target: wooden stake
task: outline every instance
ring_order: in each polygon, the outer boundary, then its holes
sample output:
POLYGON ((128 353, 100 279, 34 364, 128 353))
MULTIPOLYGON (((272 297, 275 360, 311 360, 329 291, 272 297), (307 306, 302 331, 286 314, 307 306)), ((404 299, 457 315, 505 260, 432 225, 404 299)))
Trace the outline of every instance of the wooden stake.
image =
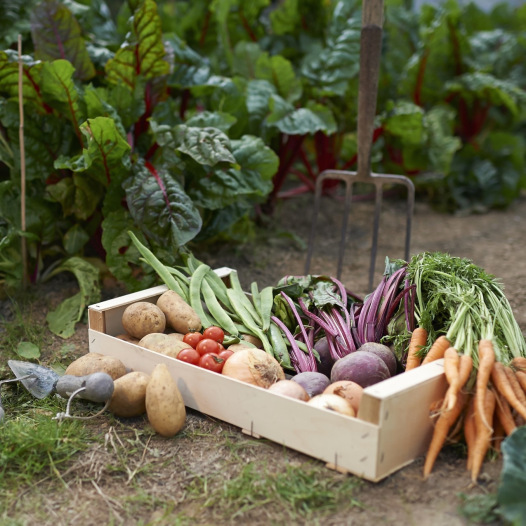
MULTIPOLYGON (((26 177, 25 154, 24 127, 23 87, 23 73, 22 50, 22 37, 20 33, 18 36, 18 57, 19 67, 18 84, 19 106, 20 125, 19 130, 20 159, 21 179, 21 226, 22 234, 24 234, 26 230, 26 177)), ((26 245, 26 235, 21 235, 21 250, 23 269, 22 284, 24 288, 27 286, 28 280, 27 243, 26 245)))

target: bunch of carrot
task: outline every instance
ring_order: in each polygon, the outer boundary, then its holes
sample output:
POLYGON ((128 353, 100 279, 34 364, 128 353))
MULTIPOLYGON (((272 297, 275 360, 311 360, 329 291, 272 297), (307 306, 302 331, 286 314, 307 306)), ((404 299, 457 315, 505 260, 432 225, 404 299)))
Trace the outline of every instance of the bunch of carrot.
POLYGON ((437 412, 432 438, 426 455, 423 472, 424 478, 428 477, 443 446, 461 430, 467 446, 467 468, 470 472, 472 481, 476 483, 484 460, 490 448, 498 450, 502 439, 512 433, 516 427, 526 423, 526 358, 521 356, 513 357, 508 365, 499 360, 491 339, 479 339, 476 368, 471 354, 460 354, 444 335, 436 339, 423 360, 418 357, 418 352, 425 343, 428 334, 422 327, 414 330, 410 343, 406 370, 443 357, 444 373, 448 384, 448 388, 437 412))

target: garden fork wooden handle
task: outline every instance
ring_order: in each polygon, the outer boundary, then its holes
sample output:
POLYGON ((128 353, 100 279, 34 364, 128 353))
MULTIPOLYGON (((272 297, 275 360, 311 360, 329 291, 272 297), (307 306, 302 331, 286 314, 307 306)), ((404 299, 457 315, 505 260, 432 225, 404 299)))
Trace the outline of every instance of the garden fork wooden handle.
POLYGON ((364 0, 362 4, 362 22, 360 52, 360 62, 357 127, 358 143, 358 179, 362 180, 370 178, 371 154, 377 99, 382 42, 383 10, 383 0, 364 0))

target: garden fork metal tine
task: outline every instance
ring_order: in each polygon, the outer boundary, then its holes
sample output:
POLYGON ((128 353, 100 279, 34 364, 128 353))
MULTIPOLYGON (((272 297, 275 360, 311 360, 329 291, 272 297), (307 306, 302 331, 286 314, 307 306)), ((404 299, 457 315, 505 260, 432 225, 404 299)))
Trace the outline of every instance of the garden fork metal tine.
POLYGON ((346 183, 344 214, 338 261, 337 278, 341 277, 347 234, 348 221, 352 198, 352 185, 359 182, 375 185, 375 208, 373 224, 373 235, 369 273, 369 289, 372 289, 377 251, 379 226, 384 184, 392 185, 401 184, 406 186, 408 195, 406 224, 405 259, 408 260, 409 256, 415 193, 412 181, 405 176, 389 174, 371 174, 371 154, 377 98, 382 40, 383 8, 383 0, 362 0, 362 18, 358 104, 358 170, 354 172, 335 170, 326 170, 318 176, 315 189, 315 205, 307 256, 305 274, 309 273, 316 227, 324 179, 338 179, 346 183))

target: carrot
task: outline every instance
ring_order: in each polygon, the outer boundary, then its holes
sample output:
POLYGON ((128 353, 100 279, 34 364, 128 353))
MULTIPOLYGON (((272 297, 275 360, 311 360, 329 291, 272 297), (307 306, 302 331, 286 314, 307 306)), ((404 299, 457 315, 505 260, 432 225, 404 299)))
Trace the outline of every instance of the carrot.
POLYGON ((495 362, 492 368, 491 379, 494 386, 497 390, 509 404, 512 408, 524 418, 526 418, 526 408, 517 397, 513 388, 510 383, 505 370, 505 366, 500 362, 495 362))
POLYGON ((444 371, 449 384, 449 387, 446 393, 444 408, 449 411, 455 404, 458 393, 465 385, 468 381, 473 367, 473 362, 470 355, 458 355, 457 351, 451 347, 444 353, 444 371), (455 362, 457 366, 456 372, 454 368, 455 362))
POLYGON ((504 370, 507 376, 511 386, 517 398, 526 409, 526 395, 523 390, 518 380, 515 372, 510 367, 504 366, 504 370))
POLYGON ((443 358, 446 350, 450 347, 451 344, 444 334, 438 338, 435 341, 429 350, 422 362, 422 365, 443 358))
POLYGON ((414 329, 410 340, 407 357, 405 370, 407 371, 414 368, 419 366, 422 360, 417 354, 425 345, 427 340, 427 331, 423 327, 419 327, 414 329))
POLYGON ((512 359, 511 364, 515 370, 526 371, 526 357, 516 357, 512 359))
MULTIPOLYGON (((496 359, 492 341, 487 339, 482 339, 479 341, 478 350, 479 360, 476 383, 476 402, 478 405, 475 412, 479 414, 484 422, 485 416, 484 407, 485 393, 494 364, 496 359)), ((491 430, 491 425, 487 420, 485 424, 487 428, 491 430)))
POLYGON ((461 392, 457 399, 457 402, 452 410, 448 411, 442 411, 439 416, 435 425, 432 438, 426 454, 423 472, 424 479, 427 479, 432 470, 439 453, 444 445, 451 429, 460 415, 466 403, 467 395, 461 392))
POLYGON ((480 473, 483 461, 490 446, 493 432, 493 428, 487 424, 492 421, 495 408, 495 403, 496 397, 492 390, 486 387, 485 391, 480 392, 478 388, 475 395, 475 410, 474 414, 476 434, 476 440, 473 446, 471 461, 471 478, 472 482, 476 482, 480 473), (482 403, 476 399, 479 395, 484 397, 482 403), (482 407, 483 413, 479 413, 478 408, 482 407))
POLYGON ((464 436, 467 446, 467 469, 471 471, 472 457, 473 451, 476 440, 476 432, 474 416, 474 397, 471 397, 468 406, 464 420, 464 436))
POLYGON ((515 422, 513 416, 511 409, 508 403, 501 394, 497 390, 496 395, 496 408, 495 410, 496 416, 503 428, 506 435, 510 435, 517 427, 515 422))
POLYGON ((501 448, 501 444, 503 440, 507 435, 505 431, 502 423, 496 415, 494 415, 493 428, 494 429, 493 436, 493 440, 492 447, 496 452, 500 452, 501 448))
POLYGON ((518 381, 521 386, 522 390, 526 393, 526 372, 524 372, 520 370, 516 370, 515 373, 515 375, 518 381))

